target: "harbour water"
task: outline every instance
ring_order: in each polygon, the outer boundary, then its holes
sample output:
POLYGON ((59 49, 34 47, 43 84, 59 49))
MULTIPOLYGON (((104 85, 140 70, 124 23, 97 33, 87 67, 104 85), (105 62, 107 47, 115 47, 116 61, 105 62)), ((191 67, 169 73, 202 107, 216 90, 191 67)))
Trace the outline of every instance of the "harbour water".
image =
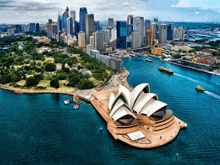
POLYGON ((0 164, 219 164, 220 158, 220 77, 200 72, 163 62, 152 57, 152 63, 144 61, 146 57, 139 57, 124 60, 124 66, 129 70, 130 74, 127 81, 134 87, 141 83, 150 82, 151 92, 158 94, 160 100, 168 103, 168 108, 173 110, 175 116, 187 123, 189 128, 182 130, 174 141, 164 146, 150 150, 134 148, 119 141, 115 141, 106 128, 106 123, 91 105, 83 102, 78 110, 72 110, 72 105, 64 105, 63 100, 70 99, 70 96, 54 94, 33 94, 21 95, 5 90, 0 90, 0 164), (161 66, 172 69, 175 73, 173 76, 157 70, 161 66), (207 90, 205 93, 199 93, 194 89, 198 84, 207 90), (176 153, 178 153, 178 157, 176 161, 176 153), (102 132, 99 131, 102 126, 102 132))

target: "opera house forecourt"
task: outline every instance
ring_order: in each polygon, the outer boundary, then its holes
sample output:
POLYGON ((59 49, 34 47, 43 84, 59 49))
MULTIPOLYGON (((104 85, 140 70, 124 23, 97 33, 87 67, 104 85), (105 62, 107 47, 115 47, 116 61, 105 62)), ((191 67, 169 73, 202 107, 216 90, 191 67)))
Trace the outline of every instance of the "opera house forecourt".
POLYGON ((165 103, 160 101, 157 95, 153 93, 150 93, 150 86, 148 83, 144 83, 137 86, 131 91, 122 85, 119 85, 119 89, 111 91, 104 91, 93 94, 95 99, 90 101, 95 108, 106 121, 107 123, 107 128, 112 135, 116 140, 120 140, 132 146, 140 148, 152 148, 161 146, 170 142, 177 136, 181 128, 186 128, 187 124, 182 121, 174 116, 172 111, 166 108, 169 106, 165 103))

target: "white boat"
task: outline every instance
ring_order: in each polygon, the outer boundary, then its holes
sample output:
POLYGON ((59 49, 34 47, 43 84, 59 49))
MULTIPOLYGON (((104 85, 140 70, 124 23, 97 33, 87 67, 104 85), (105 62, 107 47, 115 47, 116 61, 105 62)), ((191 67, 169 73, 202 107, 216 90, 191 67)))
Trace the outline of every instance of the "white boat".
POLYGON ((64 104, 66 105, 71 103, 70 102, 69 100, 64 100, 64 104))

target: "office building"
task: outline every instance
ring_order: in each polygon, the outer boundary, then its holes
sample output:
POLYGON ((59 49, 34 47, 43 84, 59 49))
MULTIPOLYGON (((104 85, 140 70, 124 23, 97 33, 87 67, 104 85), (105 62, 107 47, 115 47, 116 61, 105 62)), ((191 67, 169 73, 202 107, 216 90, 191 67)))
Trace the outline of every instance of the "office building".
POLYGON ((40 28, 39 23, 36 23, 36 30, 34 31, 39 32, 40 30, 40 28))
POLYGON ((102 32, 96 31, 96 33, 95 31, 93 35, 94 39, 94 49, 100 51, 100 52, 104 51, 104 34, 102 32))
POLYGON ((116 28, 113 28, 111 31, 111 41, 113 41, 117 39, 117 32, 116 28))
POLYGON ((183 28, 184 27, 180 27, 176 28, 176 26, 173 30, 173 39, 182 40, 183 40, 185 36, 185 32, 183 28))
POLYGON ((151 30, 146 30, 145 35, 145 44, 148 46, 152 46, 153 44, 153 31, 151 30))
POLYGON ((113 28, 113 18, 108 18, 108 28, 111 29, 113 28))
POLYGON ((100 25, 99 21, 94 21, 95 31, 99 31, 100 29, 100 25))
POLYGON ((70 16, 67 20, 67 35, 72 35, 73 33, 73 18, 71 17, 70 16))
POLYGON ((173 36, 172 35, 172 27, 170 23, 167 27, 167 40, 172 40, 173 36))
POLYGON ((111 39, 110 32, 109 30, 108 30, 104 30, 104 42, 108 44, 110 43, 110 37, 111 39))
POLYGON ((117 42, 116 44, 118 49, 126 49, 127 47, 127 39, 126 41, 127 32, 126 34, 127 25, 126 21, 117 21, 116 25, 117 31, 117 42))
POLYGON ((78 46, 81 48, 85 48, 86 44, 85 43, 85 33, 81 31, 78 33, 78 46))
POLYGON ((167 40, 167 25, 165 24, 160 24, 159 29, 159 43, 161 44, 166 42, 167 40))
POLYGON ((79 25, 80 29, 79 30, 85 33, 86 33, 86 22, 87 8, 83 7, 80 8, 79 17, 80 15, 79 21, 79 25))
POLYGON ((127 37, 130 37, 132 33, 133 29, 133 15, 128 15, 127 20, 127 37))
POLYGON ((60 15, 59 14, 57 21, 57 34, 60 30, 61 32, 63 28, 62 27, 62 19, 60 15))
POLYGON ((52 19, 48 19, 48 24, 52 24, 52 19))
POLYGON ((92 51, 94 48, 94 46, 90 44, 87 44, 86 47, 86 53, 90 56, 91 49, 92 51))
POLYGON ((154 22, 157 24, 156 27, 157 32, 158 30, 158 18, 154 18, 154 22))
POLYGON ((24 32, 29 32, 29 25, 28 24, 23 26, 24 32))
POLYGON ((141 47, 141 40, 140 33, 136 30, 135 29, 132 33, 131 40, 131 48, 134 49, 141 47))
POLYGON ((153 22, 151 25, 151 29, 153 33, 153 39, 156 39, 157 31, 157 23, 153 22))
POLYGON ((94 36, 90 36, 90 41, 89 43, 91 46, 92 44, 94 48, 94 36))
POLYGON ((86 17, 86 43, 89 44, 90 38, 90 36, 92 36, 95 30, 94 21, 94 14, 87 14, 86 17))
POLYGON ((150 19, 145 19, 145 33, 147 29, 148 31, 150 28, 150 19))
POLYGON ((75 34, 75 24, 76 18, 76 14, 74 10, 70 11, 70 17, 72 17, 73 21, 73 33, 71 34, 75 34))
POLYGON ((77 37, 78 39, 79 26, 79 22, 75 21, 75 27, 74 25, 75 30, 75 34, 77 37))
MULTIPOLYGON (((15 28, 15 33, 21 33, 22 32, 21 27, 21 25, 16 25, 15 28)), ((39 25, 39 24, 38 23, 38 25, 39 25)))
POLYGON ((55 40, 57 33, 57 24, 52 24, 52 38, 54 38, 55 40))
POLYGON ((145 42, 144 41, 144 33, 145 35, 144 30, 144 18, 142 17, 134 17, 133 20, 133 30, 137 30, 139 33, 139 35, 141 39, 141 43, 145 42))
POLYGON ((36 23, 30 23, 29 26, 29 32, 35 32, 36 29, 35 24, 36 23))

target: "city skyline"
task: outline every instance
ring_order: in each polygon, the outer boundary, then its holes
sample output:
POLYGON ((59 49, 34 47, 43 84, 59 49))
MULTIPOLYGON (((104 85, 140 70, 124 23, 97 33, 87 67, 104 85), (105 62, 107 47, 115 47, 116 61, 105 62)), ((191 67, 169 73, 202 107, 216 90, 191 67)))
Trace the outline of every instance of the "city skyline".
POLYGON ((205 0, 170 0, 131 0, 111 1, 107 0, 101 1, 88 1, 78 2, 75 0, 70 1, 68 0, 62 1, 62 3, 58 0, 32 0, 34 1, 26 0, 9 0, 11 1, 0 0, 0 14, 5 16, 1 18, 1 24, 4 23, 12 24, 15 23, 26 23, 33 22, 46 23, 49 17, 50 18, 56 21, 58 13, 62 13, 67 5, 72 10, 76 10, 76 20, 79 21, 79 11, 80 7, 86 7, 88 11, 88 14, 93 13, 95 20, 103 21, 107 21, 109 17, 112 18, 116 21, 117 20, 126 20, 127 15, 141 16, 151 20, 155 17, 158 17, 160 21, 183 22, 219 22, 220 18, 220 5, 216 4, 218 2, 214 0, 208 2, 205 0))

